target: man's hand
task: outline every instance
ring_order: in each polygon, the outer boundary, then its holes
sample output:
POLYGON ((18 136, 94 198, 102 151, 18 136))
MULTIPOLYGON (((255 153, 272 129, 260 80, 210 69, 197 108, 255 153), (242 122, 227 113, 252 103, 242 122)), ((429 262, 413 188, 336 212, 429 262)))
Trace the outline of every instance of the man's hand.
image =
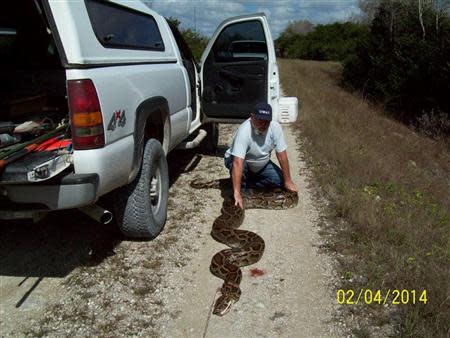
POLYGON ((241 193, 241 185, 242 175, 244 164, 244 159, 235 156, 233 159, 232 176, 233 189, 234 193, 235 205, 238 206, 243 209, 243 203, 241 193))
POLYGON ((292 180, 290 175, 289 164, 286 150, 283 151, 278 153, 278 151, 276 154, 280 164, 282 170, 284 181, 284 186, 286 190, 297 192, 297 188, 292 180))
POLYGON ((235 192, 234 194, 235 206, 239 206, 242 210, 243 208, 243 202, 242 197, 240 193, 241 192, 235 192))
POLYGON ((291 180, 287 180, 289 181, 285 181, 284 187, 288 190, 290 191, 297 192, 297 189, 293 181, 291 180))

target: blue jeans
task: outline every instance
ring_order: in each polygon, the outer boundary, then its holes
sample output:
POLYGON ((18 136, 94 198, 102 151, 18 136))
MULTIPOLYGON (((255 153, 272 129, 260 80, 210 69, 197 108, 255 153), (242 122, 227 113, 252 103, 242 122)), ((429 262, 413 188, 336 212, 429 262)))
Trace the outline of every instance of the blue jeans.
MULTIPOLYGON (((244 165, 241 184, 241 187, 245 189, 248 188, 275 188, 284 186, 284 180, 282 172, 280 168, 270 160, 267 165, 259 171, 255 173, 250 170, 248 165, 246 161, 244 161, 244 165)), ((228 158, 224 158, 224 162, 226 167, 230 172, 230 177, 232 172, 233 156, 230 155, 228 158)))

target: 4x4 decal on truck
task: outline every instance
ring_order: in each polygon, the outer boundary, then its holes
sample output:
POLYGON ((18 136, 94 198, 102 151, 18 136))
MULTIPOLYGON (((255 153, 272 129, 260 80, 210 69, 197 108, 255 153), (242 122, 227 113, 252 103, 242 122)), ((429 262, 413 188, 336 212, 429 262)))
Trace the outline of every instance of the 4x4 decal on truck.
POLYGON ((126 119, 125 112, 124 110, 117 110, 119 111, 115 111, 110 120, 107 129, 113 131, 116 129, 116 124, 120 127, 124 127, 126 123, 126 119))

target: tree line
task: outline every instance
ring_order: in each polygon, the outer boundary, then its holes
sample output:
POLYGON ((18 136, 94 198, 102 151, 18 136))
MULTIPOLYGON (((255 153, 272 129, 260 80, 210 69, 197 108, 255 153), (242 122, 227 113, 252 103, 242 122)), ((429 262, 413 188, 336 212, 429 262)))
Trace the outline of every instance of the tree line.
POLYGON ((319 25, 315 26, 311 24, 312 28, 308 33, 304 33, 307 22, 302 21, 303 25, 297 25, 297 22, 292 22, 276 41, 276 46, 281 57, 307 59, 323 61, 343 61, 349 56, 355 53, 358 41, 367 34, 367 29, 366 25, 351 22, 327 24, 328 25, 319 25))
POLYGON ((333 60, 343 62, 343 86, 358 90, 367 98, 375 102, 381 102, 393 116, 409 124, 414 124, 430 136, 450 136, 450 69, 450 0, 360 0, 359 4, 364 16, 353 22, 336 23, 315 26, 304 21, 290 23, 275 42, 281 57, 320 60, 333 60))
POLYGON ((203 52, 207 45, 209 39, 200 33, 196 32, 191 28, 186 28, 182 29, 180 26, 180 22, 177 18, 171 17, 166 18, 170 26, 173 26, 180 32, 192 53, 193 56, 197 63, 199 62, 203 52))

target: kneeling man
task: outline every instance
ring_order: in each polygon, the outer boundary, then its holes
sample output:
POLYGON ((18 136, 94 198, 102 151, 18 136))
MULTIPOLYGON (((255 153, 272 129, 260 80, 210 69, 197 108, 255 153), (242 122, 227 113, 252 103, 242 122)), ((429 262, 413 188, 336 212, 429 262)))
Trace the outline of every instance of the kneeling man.
POLYGON ((260 103, 256 105, 255 110, 248 119, 241 124, 234 135, 231 147, 225 152, 225 165, 230 171, 232 181, 235 204, 243 208, 243 203, 241 193, 241 187, 246 188, 269 188, 282 187, 292 191, 296 191, 296 187, 292 180, 290 175, 289 164, 286 150, 287 146, 284 137, 281 125, 277 122, 272 120, 272 109, 270 105, 266 103, 260 103), (281 169, 269 159, 273 148, 275 150, 281 169))

